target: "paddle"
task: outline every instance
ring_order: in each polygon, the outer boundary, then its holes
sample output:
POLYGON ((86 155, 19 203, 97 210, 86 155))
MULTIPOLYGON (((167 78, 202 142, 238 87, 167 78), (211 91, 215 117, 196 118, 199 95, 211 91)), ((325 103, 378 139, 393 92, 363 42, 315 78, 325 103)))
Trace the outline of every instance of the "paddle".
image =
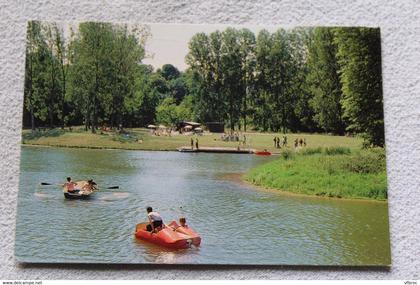
MULTIPOLYGON (((40 184, 44 186, 63 186, 63 184, 55 183, 57 184, 52 183, 42 182, 40 184)), ((103 189, 119 189, 119 186, 111 186, 110 187, 106 187, 103 189)))

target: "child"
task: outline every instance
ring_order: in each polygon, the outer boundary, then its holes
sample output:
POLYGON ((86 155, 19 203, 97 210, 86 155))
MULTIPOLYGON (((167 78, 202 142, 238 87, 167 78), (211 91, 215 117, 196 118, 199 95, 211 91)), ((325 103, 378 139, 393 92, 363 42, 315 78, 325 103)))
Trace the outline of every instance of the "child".
POLYGON ((188 225, 186 223, 186 218, 185 217, 181 217, 179 220, 180 226, 186 228, 188 228, 188 225))

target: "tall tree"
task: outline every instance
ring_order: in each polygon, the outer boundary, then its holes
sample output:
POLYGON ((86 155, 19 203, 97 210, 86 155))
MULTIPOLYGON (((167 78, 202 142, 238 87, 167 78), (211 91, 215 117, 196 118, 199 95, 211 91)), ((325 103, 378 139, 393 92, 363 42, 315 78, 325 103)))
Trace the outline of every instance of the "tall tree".
POLYGON ((264 131, 267 131, 269 128, 269 122, 271 114, 271 108, 269 99, 270 93, 270 75, 272 66, 271 66, 269 57, 272 44, 270 33, 266 30, 261 30, 258 35, 256 41, 256 57, 255 80, 256 96, 252 107, 253 113, 253 122, 255 126, 264 131))
POLYGON ((36 21, 29 21, 27 28, 26 53, 25 72, 25 83, 24 96, 25 100, 24 105, 26 110, 28 110, 30 118, 32 131, 34 131, 36 126, 36 121, 37 119, 41 121, 45 120, 46 116, 46 107, 47 79, 48 73, 47 69, 48 65, 48 50, 42 30, 42 26, 40 22, 36 21))
POLYGON ((223 76, 222 91, 227 103, 227 112, 229 124, 231 131, 235 130, 235 125, 239 124, 239 120, 241 113, 242 101, 243 93, 241 65, 242 63, 240 52, 240 48, 238 40, 238 31, 232 28, 228 28, 222 32, 221 61, 221 68, 223 76))
POLYGON ((188 84, 194 91, 193 93, 195 105, 195 112, 200 120, 205 122, 222 121, 226 118, 225 106, 226 102, 222 92, 223 76, 221 59, 222 35, 218 30, 208 35, 204 33, 199 33, 194 35, 189 42, 189 52, 186 57, 186 61, 190 67, 188 74, 188 84))
POLYGON ((311 104, 315 112, 314 119, 323 130, 343 135, 345 128, 341 103, 342 95, 342 88, 339 76, 339 66, 336 58, 337 48, 334 39, 334 35, 331 28, 315 28, 313 39, 309 46, 308 65, 309 72, 307 76, 307 81, 309 89, 312 95, 311 104))
POLYGON ((255 92, 255 78, 254 74, 256 65, 256 56, 255 51, 256 45, 256 41, 254 33, 247 29, 241 29, 238 33, 239 48, 239 52, 241 60, 241 76, 242 110, 242 116, 243 130, 246 131, 247 129, 247 118, 249 111, 249 104, 255 92))
POLYGON ((377 28, 334 28, 335 39, 338 49, 337 55, 339 60, 343 97, 341 100, 344 112, 344 117, 348 119, 350 124, 347 129, 351 131, 362 133, 366 139, 366 143, 375 146, 384 146, 384 136, 383 104, 381 65, 381 51, 380 30, 377 28))
POLYGON ((108 111, 111 127, 117 126, 119 127, 123 125, 123 118, 126 113, 124 106, 124 97, 133 95, 135 84, 134 84, 137 74, 138 66, 144 57, 145 53, 144 47, 139 42, 139 38, 141 35, 137 34, 137 31, 142 31, 136 27, 129 30, 127 25, 120 26, 114 25, 113 30, 111 43, 112 47, 110 55, 112 68, 111 79, 111 83, 109 86, 112 99, 108 111))

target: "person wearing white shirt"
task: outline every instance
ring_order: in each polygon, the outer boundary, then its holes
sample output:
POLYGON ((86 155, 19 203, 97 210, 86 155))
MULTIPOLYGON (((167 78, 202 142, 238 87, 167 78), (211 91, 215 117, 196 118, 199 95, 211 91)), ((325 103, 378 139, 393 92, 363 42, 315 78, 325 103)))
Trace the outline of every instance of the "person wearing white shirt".
POLYGON ((147 207, 147 214, 150 224, 147 225, 146 229, 151 232, 155 232, 155 230, 163 226, 163 222, 162 218, 158 212, 154 212, 152 208, 153 207, 147 207))

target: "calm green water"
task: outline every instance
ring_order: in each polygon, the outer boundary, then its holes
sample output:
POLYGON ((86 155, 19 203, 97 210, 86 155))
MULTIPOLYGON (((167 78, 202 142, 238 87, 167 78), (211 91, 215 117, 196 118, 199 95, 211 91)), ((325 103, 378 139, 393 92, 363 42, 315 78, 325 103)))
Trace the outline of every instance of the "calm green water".
POLYGON ((256 165, 272 158, 232 154, 194 154, 167 152, 39 148, 22 146, 20 183, 15 251, 18 261, 36 262, 152 263, 248 264, 372 265, 390 265, 388 218, 387 204, 356 201, 342 201, 302 197, 293 197, 257 191, 248 186, 224 179, 222 174, 243 172, 256 165), (136 240, 133 236, 135 223, 145 220, 145 208, 150 204, 168 221, 185 214, 191 227, 202 235, 202 247, 176 251, 169 250, 136 240), (120 186, 120 190, 106 190, 99 192, 89 201, 65 200, 59 187, 38 186, 40 182, 61 182, 70 174, 75 180, 93 178, 101 186, 120 186))

